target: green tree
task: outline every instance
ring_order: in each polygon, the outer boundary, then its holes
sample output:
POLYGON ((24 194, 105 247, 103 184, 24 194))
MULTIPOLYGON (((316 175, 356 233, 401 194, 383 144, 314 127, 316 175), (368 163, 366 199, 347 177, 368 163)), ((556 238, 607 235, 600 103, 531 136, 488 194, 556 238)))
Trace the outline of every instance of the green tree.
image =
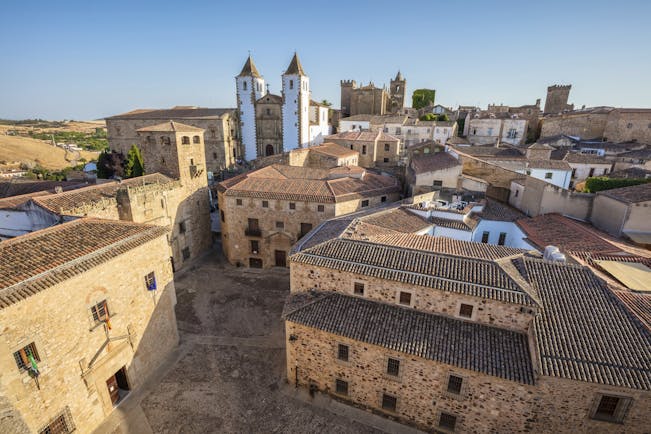
POLYGON ((124 168, 124 178, 131 178, 141 176, 144 174, 144 164, 142 156, 140 151, 138 147, 134 144, 129 151, 126 158, 124 168))
POLYGON ((124 155, 118 152, 105 150, 100 153, 97 163, 97 177, 103 179, 109 179, 115 176, 120 177, 124 177, 124 155))
POLYGON ((429 105, 434 105, 435 97, 435 89, 416 89, 412 95, 412 107, 416 109, 424 108, 429 105))
POLYGON ((332 105, 333 104, 326 99, 323 99, 321 102, 321 104, 326 105, 324 106, 331 107, 332 105))
POLYGON ((424 121, 449 121, 449 118, 447 114, 439 114, 439 115, 432 113, 427 113, 419 118, 419 120, 424 121))

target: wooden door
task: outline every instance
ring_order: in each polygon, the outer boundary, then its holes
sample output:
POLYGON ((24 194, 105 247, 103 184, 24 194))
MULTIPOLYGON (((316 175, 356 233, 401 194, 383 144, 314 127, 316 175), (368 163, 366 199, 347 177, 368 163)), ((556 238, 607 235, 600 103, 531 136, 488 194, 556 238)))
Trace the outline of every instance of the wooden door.
POLYGON ((286 267, 286 252, 282 250, 275 250, 275 265, 279 267, 286 267))
POLYGON ((112 405, 115 405, 119 399, 119 389, 117 380, 115 376, 115 375, 111 377, 106 381, 111 400, 112 405))

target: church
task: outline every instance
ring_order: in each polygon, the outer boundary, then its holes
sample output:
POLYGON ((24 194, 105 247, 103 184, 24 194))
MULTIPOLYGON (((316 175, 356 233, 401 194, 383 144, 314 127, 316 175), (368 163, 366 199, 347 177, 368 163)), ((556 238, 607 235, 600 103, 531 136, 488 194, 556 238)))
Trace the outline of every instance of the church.
POLYGON ((296 52, 282 77, 282 95, 275 95, 269 92, 264 79, 256 67, 250 54, 236 80, 237 103, 240 119, 240 135, 246 159, 251 160, 260 157, 274 155, 295 149, 323 143, 323 138, 332 132, 328 120, 328 107, 311 99, 309 78, 304 71, 296 52))

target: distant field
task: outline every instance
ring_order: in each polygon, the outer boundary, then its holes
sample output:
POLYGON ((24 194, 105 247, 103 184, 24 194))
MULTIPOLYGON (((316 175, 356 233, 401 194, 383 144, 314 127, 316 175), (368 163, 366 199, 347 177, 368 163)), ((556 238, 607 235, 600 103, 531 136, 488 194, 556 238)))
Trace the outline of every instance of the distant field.
MULTIPOLYGON (((71 166, 71 162, 66 160, 66 151, 60 148, 52 146, 45 141, 23 137, 4 135, 4 131, 0 131, 0 168, 5 167, 15 167, 21 163, 36 163, 47 169, 54 170, 59 170, 71 166)), ((84 158, 88 161, 98 158, 99 152, 81 151, 79 157, 84 158)), ((67 158, 74 158, 76 155, 69 154, 67 158)))

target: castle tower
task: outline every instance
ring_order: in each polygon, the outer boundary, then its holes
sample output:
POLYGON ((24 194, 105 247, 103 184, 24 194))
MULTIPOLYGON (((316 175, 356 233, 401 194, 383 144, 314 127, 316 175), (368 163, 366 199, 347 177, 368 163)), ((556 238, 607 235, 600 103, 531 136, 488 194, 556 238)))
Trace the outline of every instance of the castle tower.
POLYGON ((405 107, 406 93, 406 81, 402 75, 399 70, 394 80, 390 80, 390 111, 393 113, 399 112, 401 110, 405 107))
POLYGON ((255 101, 260 98, 265 94, 265 84, 264 80, 258 71, 250 54, 239 75, 235 77, 236 81, 236 88, 237 102, 240 120, 240 134, 241 140, 245 153, 245 160, 251 160, 257 158, 256 131, 255 101))
POLYGON ((293 149, 309 145, 309 110, 310 98, 309 79, 304 72, 301 64, 296 53, 295 53, 286 71, 282 76, 282 95, 283 149, 285 152, 293 149))
POLYGON ((351 116, 351 108, 352 94, 355 89, 357 89, 357 84, 355 80, 340 80, 341 92, 341 98, 340 102, 341 116, 343 118, 351 116))
POLYGON ((547 94, 543 114, 551 114, 560 113, 564 111, 573 109, 573 105, 567 104, 571 87, 571 85, 552 85, 547 88, 547 94))

